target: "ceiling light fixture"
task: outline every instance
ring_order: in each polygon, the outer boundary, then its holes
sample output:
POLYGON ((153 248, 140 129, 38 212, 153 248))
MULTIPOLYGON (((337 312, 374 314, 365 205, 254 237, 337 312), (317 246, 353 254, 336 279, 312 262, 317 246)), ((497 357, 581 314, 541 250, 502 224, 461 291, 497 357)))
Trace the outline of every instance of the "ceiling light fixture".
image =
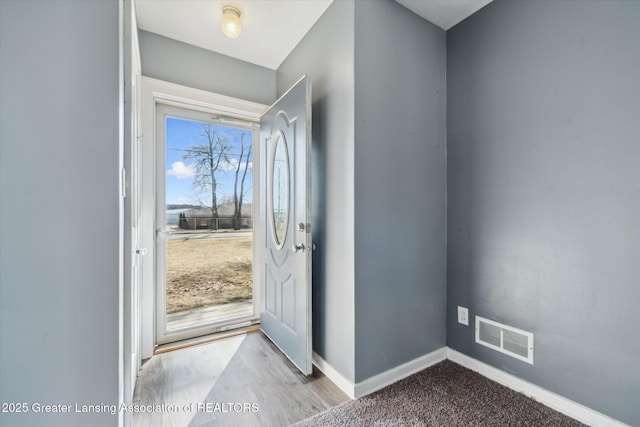
POLYGON ((241 13, 239 9, 233 6, 226 5, 228 6, 223 6, 222 11, 223 13, 221 21, 222 26, 222 30, 227 37, 231 39, 235 39, 240 35, 242 28, 240 19, 241 13))

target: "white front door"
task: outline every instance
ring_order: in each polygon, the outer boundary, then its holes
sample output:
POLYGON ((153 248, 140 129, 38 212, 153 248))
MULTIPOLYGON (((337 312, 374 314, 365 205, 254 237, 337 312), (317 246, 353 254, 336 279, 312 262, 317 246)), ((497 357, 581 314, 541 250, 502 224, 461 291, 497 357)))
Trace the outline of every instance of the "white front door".
POLYGON ((310 192, 311 154, 311 84, 308 76, 304 76, 262 116, 260 124, 260 138, 262 151, 261 184, 263 188, 261 206, 266 207, 260 214, 264 239, 264 287, 260 319, 262 330, 305 375, 312 374, 311 354, 312 350, 311 321, 311 196, 310 192))

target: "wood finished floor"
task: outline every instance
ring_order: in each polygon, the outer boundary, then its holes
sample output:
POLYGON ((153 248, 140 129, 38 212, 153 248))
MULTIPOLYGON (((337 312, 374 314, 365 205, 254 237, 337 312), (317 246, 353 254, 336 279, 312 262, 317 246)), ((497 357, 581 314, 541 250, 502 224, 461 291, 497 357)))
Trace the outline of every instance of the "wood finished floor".
POLYGON ((319 371, 309 378, 301 374, 297 370, 264 335, 258 332, 235 337, 154 356, 143 367, 137 382, 134 398, 134 405, 177 405, 179 412, 165 412, 133 413, 133 427, 162 426, 189 427, 214 426, 287 426, 341 403, 350 399, 319 371), (229 404, 247 404, 258 411, 234 412, 220 412, 223 406, 229 409, 229 404), (198 404, 209 403, 209 408, 201 407, 198 411, 198 404), (193 405, 193 409, 184 410, 185 405, 193 405))

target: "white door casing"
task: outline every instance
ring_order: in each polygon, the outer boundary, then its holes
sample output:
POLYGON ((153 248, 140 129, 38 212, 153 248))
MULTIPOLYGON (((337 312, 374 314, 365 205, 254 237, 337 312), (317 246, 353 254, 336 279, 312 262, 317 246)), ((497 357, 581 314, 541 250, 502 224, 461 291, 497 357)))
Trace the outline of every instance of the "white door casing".
POLYGON ((261 180, 262 189, 261 193, 263 210, 259 213, 264 244, 264 284, 260 319, 262 330, 306 376, 312 373, 311 300, 311 158, 311 83, 308 76, 304 76, 262 116, 260 124, 260 138, 262 151, 261 180))
POLYGON ((191 108, 187 105, 175 105, 160 100, 156 105, 156 238, 155 246, 156 266, 156 326, 155 343, 159 345, 214 333, 224 328, 240 324, 244 325, 252 323, 257 316, 256 283, 254 279, 254 306, 250 313, 230 318, 209 318, 200 321, 196 315, 195 321, 187 322, 187 326, 173 326, 169 321, 167 310, 167 289, 166 276, 168 263, 167 250, 168 241, 172 233, 167 229, 166 212, 166 170, 170 168, 166 160, 166 119, 171 118, 197 122, 218 126, 224 126, 249 130, 253 136, 252 145, 257 141, 257 123, 224 117, 225 122, 220 122, 220 113, 216 114, 209 111, 202 111, 191 108))
MULTIPOLYGON (((187 87, 143 76, 141 80, 141 97, 140 102, 142 119, 141 146, 140 194, 142 247, 146 248, 148 254, 140 259, 142 285, 140 290, 141 330, 141 359, 151 358, 157 341, 156 308, 156 249, 155 245, 157 196, 156 191, 157 160, 156 145, 156 109, 158 104, 181 106, 243 120, 258 122, 263 112, 267 109, 265 105, 187 87)), ((263 245, 259 241, 261 237, 260 224, 258 220, 254 225, 254 245, 256 245, 256 259, 263 245)), ((256 213, 264 209, 260 205, 259 186, 254 183, 254 218, 258 217, 256 213)), ((255 270, 254 280, 256 284, 254 288, 254 298, 260 299, 261 277, 261 270, 255 270)), ((254 176, 260 174, 258 170, 260 162, 257 141, 255 141, 254 176)), ((258 266, 258 259, 253 262, 258 266)))

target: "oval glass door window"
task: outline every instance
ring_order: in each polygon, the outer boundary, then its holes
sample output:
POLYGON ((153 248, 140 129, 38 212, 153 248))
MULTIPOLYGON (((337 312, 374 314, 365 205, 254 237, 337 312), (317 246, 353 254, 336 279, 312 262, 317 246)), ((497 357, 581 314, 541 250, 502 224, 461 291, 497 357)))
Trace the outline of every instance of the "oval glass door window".
POLYGON ((284 243, 288 226, 289 196, 289 163, 287 145, 283 134, 279 132, 276 137, 273 158, 273 165, 272 186, 271 190, 272 202, 273 234, 277 246, 281 248, 284 243))

